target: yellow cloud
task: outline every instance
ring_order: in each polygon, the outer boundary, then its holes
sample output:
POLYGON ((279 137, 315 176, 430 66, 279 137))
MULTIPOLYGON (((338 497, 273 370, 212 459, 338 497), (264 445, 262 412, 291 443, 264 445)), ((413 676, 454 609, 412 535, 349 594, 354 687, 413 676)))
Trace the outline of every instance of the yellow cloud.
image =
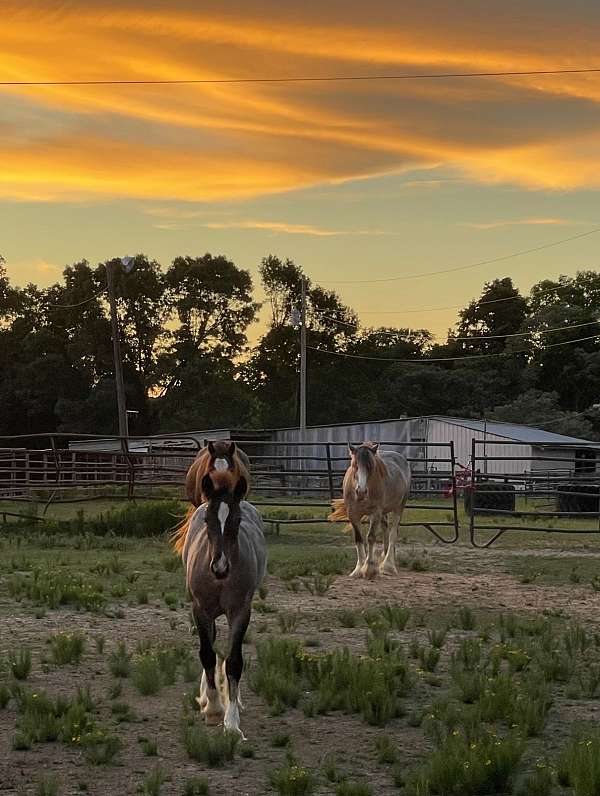
POLYGON ((474 229, 485 230, 495 229, 510 226, 531 226, 562 225, 570 225, 582 223, 559 218, 524 218, 522 219, 513 219, 499 220, 488 222, 468 222, 463 225, 474 229))

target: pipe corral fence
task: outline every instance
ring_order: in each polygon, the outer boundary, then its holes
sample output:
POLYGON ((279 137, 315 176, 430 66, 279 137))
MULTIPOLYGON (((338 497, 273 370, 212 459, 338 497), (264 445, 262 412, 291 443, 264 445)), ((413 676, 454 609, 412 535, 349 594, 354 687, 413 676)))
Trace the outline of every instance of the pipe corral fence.
MULTIPOLYGON (((566 443, 564 456, 539 455, 502 456, 502 442, 495 441, 492 455, 484 440, 473 439, 471 460, 466 468, 456 463, 453 442, 435 442, 400 440, 379 441, 382 450, 397 450, 409 460, 412 473, 412 487, 402 527, 423 527, 443 543, 452 544, 459 539, 459 498, 464 499, 472 545, 482 548, 489 546, 508 531, 571 533, 600 533, 600 477, 595 466, 569 457, 566 443)), ((0 518, 15 517, 34 521, 43 520, 51 505, 99 500, 158 500, 182 498, 185 473, 207 440, 192 434, 171 434, 145 438, 58 433, 0 437, 0 518), (43 505, 42 514, 27 512, 27 505, 43 505)), ((323 515, 333 499, 340 496, 343 477, 349 462, 346 441, 274 441, 268 438, 250 438, 236 441, 251 459, 252 503, 264 508, 265 521, 278 534, 282 526, 329 522, 323 515), (295 517, 292 508, 302 509, 295 517)))

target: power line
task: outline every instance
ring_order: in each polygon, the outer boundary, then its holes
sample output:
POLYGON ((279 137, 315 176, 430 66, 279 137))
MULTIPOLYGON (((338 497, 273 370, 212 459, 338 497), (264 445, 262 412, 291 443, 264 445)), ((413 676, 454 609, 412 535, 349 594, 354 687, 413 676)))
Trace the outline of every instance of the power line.
MULTIPOLYGON (((416 313, 454 309, 462 309, 464 304, 419 308, 405 308, 397 310, 382 311, 378 310, 355 310, 359 314, 393 315, 409 313, 416 313)), ((519 293, 511 296, 483 301, 471 301, 468 306, 482 306, 520 299, 527 298, 519 293)), ((536 292, 534 298, 561 290, 566 290, 574 287, 574 284, 562 284, 555 287, 536 292)), ((592 289, 588 293, 599 293, 600 289, 592 289)))
POLYGON ((467 270, 504 261, 547 249, 595 234, 600 233, 600 226, 594 229, 552 242, 527 249, 465 265, 432 271, 384 278, 353 280, 327 280, 323 284, 334 283, 337 285, 348 284, 361 284, 384 283, 422 278, 467 270))
POLYGON ((103 287, 101 290, 89 297, 79 302, 72 304, 52 304, 47 306, 47 309, 51 310, 66 309, 71 309, 80 307, 97 299, 106 291, 106 287, 103 287))
POLYGON ((0 81, 0 86, 92 86, 115 85, 196 85, 227 84, 270 84, 324 82, 392 81, 430 80, 464 78, 546 76, 570 74, 587 74, 600 73, 600 67, 583 68, 561 68, 542 70, 512 70, 489 72, 421 73, 411 74, 371 75, 296 76, 271 78, 267 77, 243 78, 207 78, 177 79, 102 79, 92 80, 0 81))
MULTIPOLYGON (((343 358, 376 361, 390 363, 402 363, 407 364, 422 363, 460 361, 510 355, 524 353, 531 353, 531 349, 526 349, 483 354, 465 355, 453 357, 424 358, 418 359, 401 359, 351 354, 344 352, 337 352, 308 345, 307 348, 319 352, 343 358)), ((573 340, 550 344, 539 350, 544 351, 548 349, 566 345, 570 345, 598 338, 598 334, 580 338, 573 340)))
MULTIPOLYGON (((536 334, 544 334, 571 329, 584 327, 599 324, 600 321, 594 321, 568 325, 546 329, 532 330, 525 332, 490 335, 456 336, 450 336, 451 341, 487 340, 488 339, 499 339, 519 337, 524 337, 536 334)), ((359 326, 319 313, 315 313, 326 319, 345 326, 353 328, 358 331, 359 326)), ((393 337, 397 336, 398 331, 376 330, 373 334, 393 337)))

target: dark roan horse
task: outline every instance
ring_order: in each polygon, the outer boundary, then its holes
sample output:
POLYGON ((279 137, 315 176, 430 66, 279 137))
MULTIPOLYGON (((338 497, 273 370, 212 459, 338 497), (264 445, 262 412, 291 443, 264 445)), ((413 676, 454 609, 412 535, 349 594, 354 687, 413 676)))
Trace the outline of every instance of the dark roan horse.
POLYGON ((206 502, 193 512, 187 521, 181 552, 186 572, 187 587, 191 595, 193 616, 199 634, 200 656, 203 672, 198 702, 207 724, 218 724, 224 720, 225 729, 241 733, 240 724, 241 699, 239 687, 243 669, 242 643, 250 621, 252 599, 266 572, 267 555, 262 518, 254 506, 243 499, 249 486, 242 475, 231 490, 227 473, 215 471, 204 475, 201 486, 206 502), (216 636, 216 618, 226 616, 230 631, 229 650, 224 666, 226 679, 226 686, 223 705, 218 686, 217 658, 213 647, 216 636))

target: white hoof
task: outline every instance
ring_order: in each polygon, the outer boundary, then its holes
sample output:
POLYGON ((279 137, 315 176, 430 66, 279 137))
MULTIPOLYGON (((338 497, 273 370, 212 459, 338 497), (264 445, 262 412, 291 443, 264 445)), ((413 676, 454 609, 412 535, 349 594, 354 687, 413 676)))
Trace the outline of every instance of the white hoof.
POLYGON ((239 734, 242 740, 247 740, 244 735, 240 727, 239 707, 236 700, 228 706, 225 716, 224 723, 224 729, 239 734))

